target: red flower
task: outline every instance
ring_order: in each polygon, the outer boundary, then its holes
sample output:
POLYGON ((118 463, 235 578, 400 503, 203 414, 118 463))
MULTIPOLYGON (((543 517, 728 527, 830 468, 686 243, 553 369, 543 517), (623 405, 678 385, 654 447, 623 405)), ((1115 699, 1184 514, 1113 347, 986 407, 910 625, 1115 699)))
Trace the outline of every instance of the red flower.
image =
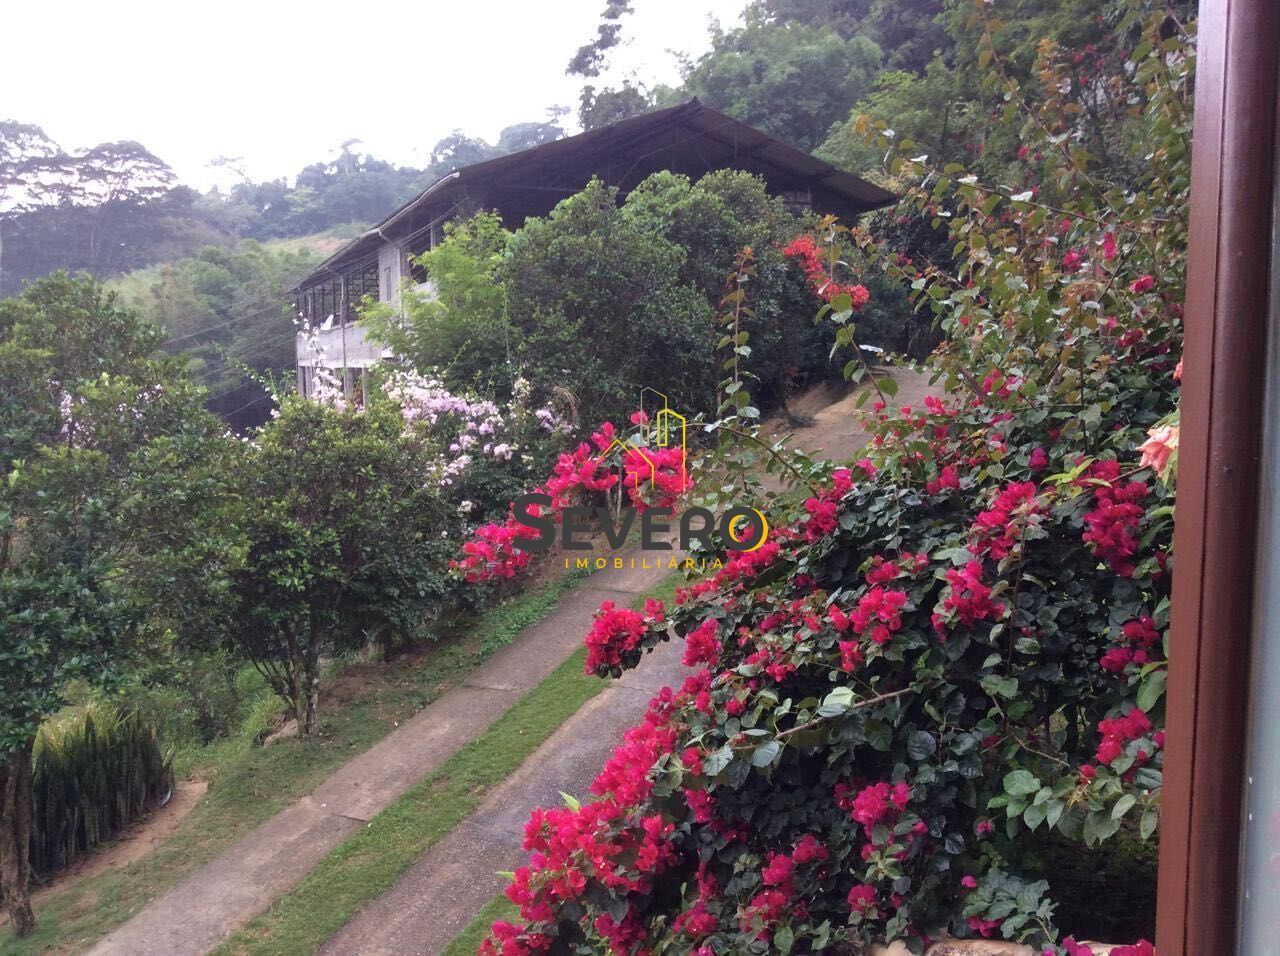
POLYGON ((995 919, 984 919, 977 916, 971 916, 967 918, 967 925, 970 930, 975 932, 985 938, 992 936, 994 932, 1001 924, 1003 920, 995 919))
POLYGON ((1122 576, 1131 577, 1134 572, 1134 558, 1139 543, 1133 534, 1145 512, 1139 502, 1146 498, 1148 487, 1139 481, 1120 485, 1116 483, 1120 474, 1120 465, 1112 459, 1095 462, 1090 468, 1087 477, 1095 480, 1090 485, 1094 493, 1096 507, 1085 515, 1086 530, 1082 537, 1085 542, 1092 545, 1094 552, 1122 576), (1100 480, 1106 484, 1098 485, 1096 480, 1100 480))
POLYGON ((865 884, 854 885, 848 893, 847 900, 850 907, 853 912, 865 915, 873 915, 875 911, 877 895, 875 888, 865 884))
POLYGON ((992 588, 981 581, 982 562, 975 560, 967 563, 963 569, 948 569, 944 574, 948 587, 935 618, 935 629, 939 618, 943 621, 952 620, 958 621, 962 627, 970 628, 981 621, 997 618, 1004 614, 1005 606, 991 599, 992 588))
POLYGON ((686 647, 683 659, 684 666, 692 666, 703 663, 713 665, 718 661, 722 646, 717 638, 718 630, 718 622, 713 618, 709 618, 686 635, 686 647))
POLYGON ((647 630, 644 617, 639 612, 626 608, 615 607, 612 601, 605 600, 594 616, 592 627, 585 640, 588 651, 586 673, 599 673, 621 665, 624 655, 638 647, 647 630))

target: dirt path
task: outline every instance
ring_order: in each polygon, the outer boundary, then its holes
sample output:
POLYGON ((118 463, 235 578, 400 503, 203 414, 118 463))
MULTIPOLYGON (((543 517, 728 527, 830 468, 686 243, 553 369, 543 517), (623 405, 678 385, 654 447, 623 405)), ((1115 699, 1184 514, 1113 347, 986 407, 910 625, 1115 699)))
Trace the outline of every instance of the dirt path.
MULTIPOLYGON (((562 792, 583 796, 626 729, 642 720, 650 697, 666 686, 679 686, 688 672, 681 664, 683 648, 675 643, 663 645, 635 668, 587 703, 528 758, 519 771, 488 795, 479 808, 433 847, 388 892, 365 907, 320 950, 326 956, 413 956, 439 953, 507 882, 498 873, 515 869, 526 861, 521 846, 524 825, 534 807, 560 805, 562 792)), ((793 413, 814 418, 811 426, 795 430, 795 443, 813 454, 834 460, 851 459, 867 440, 854 415, 856 393, 810 409, 803 398, 792 404, 793 413)), ((897 403, 919 405, 930 391, 925 376, 899 372, 897 403)))

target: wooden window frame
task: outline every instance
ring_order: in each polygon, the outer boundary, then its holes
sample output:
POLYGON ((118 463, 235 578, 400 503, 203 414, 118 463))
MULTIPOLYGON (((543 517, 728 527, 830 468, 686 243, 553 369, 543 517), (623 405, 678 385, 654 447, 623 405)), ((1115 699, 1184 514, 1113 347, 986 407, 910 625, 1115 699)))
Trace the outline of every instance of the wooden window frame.
POLYGON ((1277 130, 1276 107, 1280 85, 1280 5, 1273 0, 1206 0, 1200 7, 1193 150, 1172 621, 1157 916, 1157 950, 1161 956, 1205 956, 1236 951, 1243 788, 1249 711, 1248 686, 1258 509, 1277 130))

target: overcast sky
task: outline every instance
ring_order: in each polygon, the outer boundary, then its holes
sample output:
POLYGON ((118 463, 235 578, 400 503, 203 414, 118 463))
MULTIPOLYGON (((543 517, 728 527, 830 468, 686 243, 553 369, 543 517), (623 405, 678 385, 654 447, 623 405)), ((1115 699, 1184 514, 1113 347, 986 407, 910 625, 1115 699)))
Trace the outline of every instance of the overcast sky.
MULTIPOLYGON (((230 0, 200 5, 172 0, 71 0, 61 3, 6 3, 1 14, 5 48, 0 60, 0 117, 36 124, 67 150, 113 140, 137 140, 173 167, 184 182, 203 187, 219 176, 206 165, 217 155, 242 157, 253 179, 292 177, 305 164, 331 157, 346 138, 362 139, 361 150, 401 164, 425 165, 432 144, 457 127, 493 142, 504 125, 546 118, 546 108, 558 104, 576 109, 581 80, 563 75, 574 50, 594 36, 605 0, 383 0, 337 4, 324 0, 230 0)), ((631 75, 646 83, 678 81, 675 52, 704 53, 711 17, 728 27, 735 24, 746 0, 634 0, 635 13, 624 21, 625 48, 616 52, 606 82, 631 75)))

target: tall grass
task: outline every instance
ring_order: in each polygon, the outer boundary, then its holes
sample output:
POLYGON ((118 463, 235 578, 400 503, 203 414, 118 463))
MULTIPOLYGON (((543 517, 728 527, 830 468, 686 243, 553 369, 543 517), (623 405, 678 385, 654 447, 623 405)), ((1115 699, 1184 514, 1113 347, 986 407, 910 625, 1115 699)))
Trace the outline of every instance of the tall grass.
POLYGON ((44 877, 69 864, 96 845, 112 837, 167 797, 174 784, 172 758, 161 746, 155 727, 135 712, 125 712, 107 703, 91 703, 74 709, 44 724, 37 737, 33 761, 33 822, 30 854, 33 872, 44 877))

